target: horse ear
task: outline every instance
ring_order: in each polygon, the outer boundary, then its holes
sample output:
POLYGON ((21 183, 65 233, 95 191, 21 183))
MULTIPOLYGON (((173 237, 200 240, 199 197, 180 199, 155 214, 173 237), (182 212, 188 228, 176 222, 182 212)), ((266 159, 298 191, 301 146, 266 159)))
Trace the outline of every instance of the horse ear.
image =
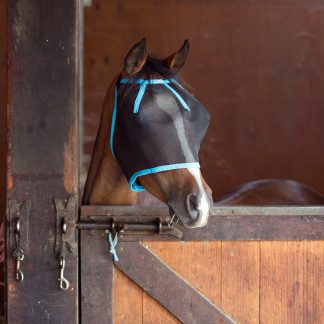
POLYGON ((181 48, 176 52, 164 60, 164 65, 174 72, 179 72, 180 70, 184 65, 188 55, 190 47, 189 41, 190 40, 186 39, 183 44, 181 48))
POLYGON ((135 73, 141 70, 144 65, 146 61, 147 56, 146 45, 146 38, 143 38, 143 39, 136 43, 129 51, 125 58, 123 72, 126 74, 130 75, 135 73))

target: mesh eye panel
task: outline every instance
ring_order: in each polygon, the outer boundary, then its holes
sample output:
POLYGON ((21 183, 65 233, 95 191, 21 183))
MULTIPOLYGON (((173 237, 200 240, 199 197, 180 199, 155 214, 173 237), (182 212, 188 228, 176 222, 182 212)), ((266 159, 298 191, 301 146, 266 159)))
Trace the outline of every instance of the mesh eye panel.
POLYGON ((159 80, 163 83, 146 84, 136 112, 135 105, 144 84, 136 84, 123 83, 118 86, 115 104, 115 120, 112 126, 113 132, 112 144, 113 152, 130 184, 132 190, 143 190, 136 182, 136 176, 171 169, 189 167, 193 163, 199 167, 198 154, 201 142, 205 135, 209 122, 210 116, 204 106, 178 84, 167 80, 159 80))

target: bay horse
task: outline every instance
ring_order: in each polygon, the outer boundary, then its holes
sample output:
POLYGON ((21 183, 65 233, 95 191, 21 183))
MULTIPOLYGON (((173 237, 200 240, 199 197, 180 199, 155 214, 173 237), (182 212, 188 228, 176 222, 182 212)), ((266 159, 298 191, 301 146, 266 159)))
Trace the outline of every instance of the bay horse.
MULTIPOLYGON (((160 169, 150 172, 134 172, 137 176, 132 181, 131 174, 127 177, 128 169, 139 163, 139 165, 150 163, 158 156, 166 156, 179 155, 175 147, 187 152, 193 138, 186 138, 182 129, 185 123, 182 119, 195 113, 185 104, 188 101, 200 104, 186 89, 186 85, 178 77, 178 73, 185 63, 189 50, 189 43, 187 39, 180 49, 165 59, 157 59, 147 55, 145 37, 131 48, 125 58, 122 72, 113 80, 105 96, 98 130, 83 196, 83 204, 114 205, 147 205, 165 203, 186 227, 201 227, 207 224, 210 209, 213 204, 212 191, 202 176, 197 163, 179 163, 180 167, 160 169), (145 137, 146 127, 157 127, 163 120, 168 123, 166 127, 172 122, 177 129, 178 138, 171 138, 167 144, 167 150, 160 148, 163 138, 168 135, 165 131, 149 133, 149 137, 145 137), (126 125, 118 125, 116 130, 122 133, 116 143, 114 128, 124 118, 126 125), (148 141, 155 149, 146 155, 145 150, 153 150, 148 148, 148 141), (114 144, 117 148, 121 162, 114 154, 114 144), (137 191, 145 188, 149 194, 137 191), (141 138, 137 138, 139 133, 144 134, 141 138), (148 160, 144 164, 143 155, 148 160), (127 147, 123 147, 121 143, 126 143, 127 147), (157 114, 158 109, 164 112, 157 114), (180 140, 180 146, 176 143, 180 140)), ((294 181, 269 179, 250 182, 217 199, 213 205, 319 205, 324 204, 324 196, 309 187, 294 181)), ((195 130, 195 136, 202 139, 205 133, 205 127, 195 130)), ((199 143, 194 147, 199 150, 199 143)), ((196 110, 203 109, 199 106, 196 110)), ((193 158, 193 154, 188 159, 193 158)))

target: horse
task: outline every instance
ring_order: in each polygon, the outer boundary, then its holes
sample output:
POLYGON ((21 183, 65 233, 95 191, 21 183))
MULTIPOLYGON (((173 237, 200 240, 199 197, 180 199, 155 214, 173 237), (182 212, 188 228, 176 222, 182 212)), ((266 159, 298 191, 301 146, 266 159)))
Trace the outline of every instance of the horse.
POLYGON ((237 205, 320 205, 324 203, 324 196, 313 189, 295 181, 270 179, 249 182, 218 198, 213 201, 211 190, 201 173, 199 165, 190 149, 191 142, 199 138, 192 151, 199 151, 199 146, 206 130, 206 113, 201 105, 192 95, 183 80, 179 78, 178 73, 185 64, 190 48, 189 41, 185 40, 180 49, 164 59, 158 59, 147 54, 145 37, 133 46, 126 55, 122 72, 116 76, 109 87, 104 100, 101 117, 83 196, 83 204, 108 205, 155 205, 163 203, 169 206, 170 214, 175 214, 183 225, 191 228, 202 227, 207 224, 210 208, 214 205, 230 206, 237 205), (175 162, 181 161, 176 168, 148 168, 149 172, 135 172, 135 181, 130 174, 137 170, 133 165, 151 165, 158 155, 162 161, 178 156, 175 162), (186 121, 181 120, 196 112, 203 111, 199 128, 194 130, 194 135, 188 138, 182 128, 186 121), (162 122, 166 129, 173 123, 177 131, 175 136, 168 140, 168 131, 154 131, 162 122), (126 124, 117 126, 117 131, 123 130, 117 141, 114 126, 123 119, 126 124), (145 137, 146 128, 153 124, 153 132, 145 137), (188 100, 198 105, 192 109, 187 105, 188 100), (114 145, 117 145, 119 158, 115 156, 114 145), (189 152, 182 161, 185 150, 189 152), (138 133, 145 135, 138 139, 138 133), (140 192, 143 188, 148 192, 140 192), (133 145, 134 140, 137 144, 133 145))

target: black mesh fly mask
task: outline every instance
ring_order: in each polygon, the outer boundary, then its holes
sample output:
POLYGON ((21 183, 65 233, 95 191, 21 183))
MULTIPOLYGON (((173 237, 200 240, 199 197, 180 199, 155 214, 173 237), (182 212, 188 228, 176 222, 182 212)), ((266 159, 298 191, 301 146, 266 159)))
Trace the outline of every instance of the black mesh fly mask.
POLYGON ((130 189, 137 191, 141 191, 145 189, 136 181, 138 177, 148 174, 170 170, 195 167, 199 167, 198 153, 209 123, 210 116, 205 107, 186 90, 174 79, 120 79, 115 88, 115 96, 110 135, 110 147, 111 151, 119 163, 129 183, 130 189))

